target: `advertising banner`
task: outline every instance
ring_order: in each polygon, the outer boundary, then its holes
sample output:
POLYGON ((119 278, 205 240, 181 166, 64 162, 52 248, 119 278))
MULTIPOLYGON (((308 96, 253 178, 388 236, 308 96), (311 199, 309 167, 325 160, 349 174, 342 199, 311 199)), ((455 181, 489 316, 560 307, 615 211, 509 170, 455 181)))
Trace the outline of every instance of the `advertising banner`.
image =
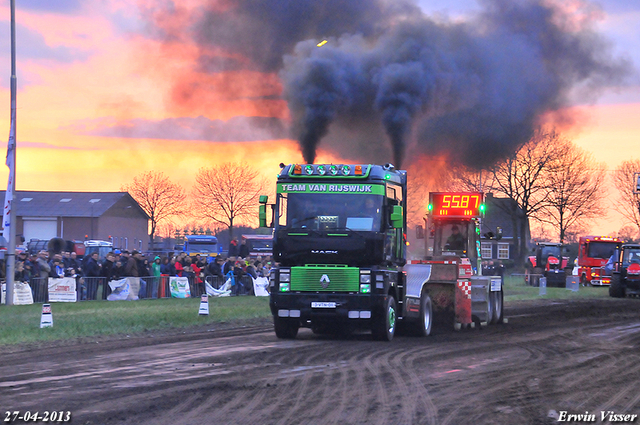
POLYGON ((48 278, 48 286, 49 302, 77 302, 76 279, 72 277, 67 277, 65 278, 48 278))
POLYGON ((187 277, 170 277, 170 284, 171 296, 175 298, 190 298, 190 289, 189 282, 187 277))
MULTIPOLYGON (((14 282, 13 303, 15 305, 22 305, 33 304, 33 297, 31 289, 29 284, 25 282, 14 282)), ((6 304, 6 283, 2 283, 2 287, 1 304, 6 304)))
POLYGON ((138 293, 140 286, 140 277, 127 277, 117 280, 113 280, 108 283, 112 291, 112 293, 107 296, 107 300, 111 301, 126 300, 138 300, 138 293))

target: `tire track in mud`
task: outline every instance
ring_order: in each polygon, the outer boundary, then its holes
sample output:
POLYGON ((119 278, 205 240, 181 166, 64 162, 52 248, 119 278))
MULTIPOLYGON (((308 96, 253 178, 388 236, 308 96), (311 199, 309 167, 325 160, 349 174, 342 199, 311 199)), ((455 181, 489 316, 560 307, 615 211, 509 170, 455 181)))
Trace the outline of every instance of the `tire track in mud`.
POLYGON ((411 424, 415 423, 430 424, 435 424, 437 417, 437 409, 433 403, 428 391, 424 386, 417 374, 412 368, 407 368, 407 364, 411 364, 414 358, 424 353, 424 347, 416 347, 404 352, 390 361, 390 356, 385 356, 381 359, 386 367, 392 372, 395 382, 395 386, 401 388, 402 404, 403 420, 394 422, 411 424), (421 418, 421 414, 425 416, 426 421, 421 418), (422 409, 418 408, 422 405, 422 409))
MULTIPOLYGON (((278 341, 271 332, 257 333, 142 346, 103 347, 79 359, 58 360, 37 354, 23 353, 24 359, 11 355, 21 367, 17 370, 4 360, 0 367, 0 399, 35 410, 28 400, 44 400, 53 404, 69 399, 80 423, 89 421, 106 425, 128 423, 147 424, 248 423, 275 424, 409 423, 432 424, 494 423, 502 425, 517 423, 548 423, 547 409, 570 408, 580 412, 604 409, 633 412, 640 401, 635 384, 640 378, 640 357, 635 350, 640 337, 636 304, 605 303, 612 312, 601 306, 596 317, 590 316, 594 302, 585 302, 540 309, 529 307, 530 314, 503 326, 471 331, 439 333, 429 338, 400 337, 390 343, 372 341, 367 334, 344 338, 318 337, 304 330, 296 341, 278 341), (36 380, 43 369, 47 371, 41 382, 36 380), (562 308, 574 309, 563 314, 562 308)), ((89 346, 79 351, 90 353, 89 346)))

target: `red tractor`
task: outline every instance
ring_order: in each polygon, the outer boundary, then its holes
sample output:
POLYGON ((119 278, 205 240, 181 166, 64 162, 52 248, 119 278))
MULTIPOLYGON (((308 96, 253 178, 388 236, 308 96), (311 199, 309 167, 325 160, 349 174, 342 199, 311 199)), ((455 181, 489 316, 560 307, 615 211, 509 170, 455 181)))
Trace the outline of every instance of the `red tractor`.
POLYGON ((526 264, 527 283, 538 286, 538 279, 542 276, 547 279, 547 286, 566 287, 566 276, 571 274, 571 270, 568 265, 569 258, 562 256, 563 247, 561 243, 539 242, 534 249, 534 255, 528 257, 526 264))
POLYGON ((609 296, 620 298, 629 295, 640 296, 640 244, 623 244, 617 254, 611 278, 611 283, 609 289, 609 296))

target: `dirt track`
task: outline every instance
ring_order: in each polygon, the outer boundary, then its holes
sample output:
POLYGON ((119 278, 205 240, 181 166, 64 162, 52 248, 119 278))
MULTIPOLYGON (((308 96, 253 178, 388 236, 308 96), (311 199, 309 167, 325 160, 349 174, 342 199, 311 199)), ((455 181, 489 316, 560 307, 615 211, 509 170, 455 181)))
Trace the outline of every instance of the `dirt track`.
POLYGON ((8 410, 35 411, 70 410, 74 424, 535 424, 557 423, 548 412, 594 413, 599 424, 601 411, 640 414, 640 299, 526 303, 505 306, 509 324, 459 332, 439 330, 430 338, 398 337, 390 343, 372 341, 367 333, 341 338, 320 337, 303 328, 296 341, 278 341, 270 328, 262 327, 123 339, 4 353, 0 359, 0 414, 8 410))

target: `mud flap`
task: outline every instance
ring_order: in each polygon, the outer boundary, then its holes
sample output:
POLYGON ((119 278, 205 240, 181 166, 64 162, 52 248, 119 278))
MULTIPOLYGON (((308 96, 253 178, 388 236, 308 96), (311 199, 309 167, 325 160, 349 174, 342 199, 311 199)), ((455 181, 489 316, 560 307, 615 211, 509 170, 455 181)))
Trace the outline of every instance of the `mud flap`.
POLYGON ((455 308, 455 322, 464 325, 472 324, 471 292, 471 282, 468 280, 458 280, 456 285, 455 308))

